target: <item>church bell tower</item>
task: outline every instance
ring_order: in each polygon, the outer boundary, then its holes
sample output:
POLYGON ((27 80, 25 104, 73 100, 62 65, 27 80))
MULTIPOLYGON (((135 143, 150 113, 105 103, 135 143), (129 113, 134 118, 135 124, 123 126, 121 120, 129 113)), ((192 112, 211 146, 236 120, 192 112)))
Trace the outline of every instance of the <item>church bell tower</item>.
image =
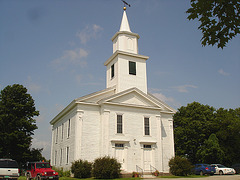
POLYGON ((124 8, 120 29, 112 38, 113 46, 113 54, 104 64, 107 68, 106 76, 107 84, 107 88, 115 86, 116 90, 116 93, 126 90, 130 88, 137 88, 147 94, 147 80, 146 65, 146 61, 149 57, 138 54, 138 44, 139 34, 131 32, 126 13, 126 8, 124 8))

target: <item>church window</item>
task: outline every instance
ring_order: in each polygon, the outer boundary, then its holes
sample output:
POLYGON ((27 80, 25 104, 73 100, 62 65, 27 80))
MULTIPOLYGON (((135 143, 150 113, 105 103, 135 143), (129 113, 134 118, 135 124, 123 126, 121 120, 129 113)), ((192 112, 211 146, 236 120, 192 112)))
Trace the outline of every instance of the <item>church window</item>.
POLYGON ((145 117, 144 120, 144 125, 145 135, 150 135, 150 131, 149 118, 145 117))
POLYGON ((62 149, 60 149, 60 165, 62 165, 62 149))
POLYGON ((67 136, 69 139, 70 133, 70 118, 68 121, 68 127, 67 136))
POLYGON ((56 129, 56 137, 55 142, 57 145, 58 139, 58 126, 56 129))
POLYGON ((122 115, 117 115, 117 133, 122 133, 122 115))
POLYGON ((129 61, 129 74, 134 75, 136 75, 136 62, 129 61))
POLYGON ((69 147, 67 147, 66 150, 66 164, 70 163, 69 162, 69 147))
POLYGON ((111 78, 115 77, 114 76, 114 63, 111 67, 111 78))
POLYGON ((117 144, 116 142, 115 147, 119 148, 123 148, 124 146, 124 144, 117 144))
POLYGON ((64 127, 62 122, 62 124, 62 141, 63 139, 63 133, 64 127))
POLYGON ((57 162, 57 151, 55 151, 55 166, 57 162))

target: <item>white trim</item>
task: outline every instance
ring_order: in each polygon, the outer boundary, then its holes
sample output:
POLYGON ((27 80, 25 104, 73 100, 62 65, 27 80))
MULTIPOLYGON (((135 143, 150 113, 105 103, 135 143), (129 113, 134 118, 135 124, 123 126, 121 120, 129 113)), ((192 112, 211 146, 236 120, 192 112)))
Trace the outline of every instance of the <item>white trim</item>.
POLYGON ((124 143, 122 144, 128 143, 131 141, 127 139, 112 139, 111 142, 114 143, 124 143))
POLYGON ((114 52, 110 58, 106 61, 105 61, 104 65, 107 66, 116 56, 121 55, 125 55, 133 57, 138 58, 145 60, 146 60, 150 57, 147 56, 136 54, 123 51, 119 50, 118 50, 114 52))

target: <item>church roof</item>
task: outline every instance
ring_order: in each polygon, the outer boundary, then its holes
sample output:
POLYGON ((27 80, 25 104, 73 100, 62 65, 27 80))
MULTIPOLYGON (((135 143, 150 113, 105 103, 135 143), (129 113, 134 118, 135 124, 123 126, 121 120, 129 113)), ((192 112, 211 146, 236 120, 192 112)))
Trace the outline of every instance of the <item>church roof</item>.
POLYGON ((113 95, 102 99, 98 102, 99 105, 104 104, 110 104, 115 105, 126 106, 152 109, 156 109, 166 113, 174 113, 177 111, 176 110, 172 108, 165 103, 160 100, 154 96, 148 93, 149 94, 146 94, 137 88, 131 88, 113 95))
POLYGON ((176 113, 176 110, 172 108, 165 103, 149 93, 147 94, 146 94, 137 88, 131 88, 121 92, 115 94, 115 87, 111 87, 100 91, 89 94, 90 95, 83 96, 74 100, 64 109, 49 123, 51 124, 55 123, 60 118, 75 107, 77 104, 88 105, 100 106, 104 104, 120 106, 132 107, 150 109, 158 110, 163 113, 168 113, 172 114, 176 113))
POLYGON ((122 106, 126 106, 142 108, 153 109, 160 110, 161 112, 170 113, 174 113, 177 111, 176 110, 172 108, 154 96, 150 94, 151 93, 146 94, 137 88, 131 88, 121 92, 117 93, 115 93, 115 87, 111 87, 113 88, 108 88, 79 98, 75 100, 75 103, 84 104, 99 105, 108 104, 122 106))

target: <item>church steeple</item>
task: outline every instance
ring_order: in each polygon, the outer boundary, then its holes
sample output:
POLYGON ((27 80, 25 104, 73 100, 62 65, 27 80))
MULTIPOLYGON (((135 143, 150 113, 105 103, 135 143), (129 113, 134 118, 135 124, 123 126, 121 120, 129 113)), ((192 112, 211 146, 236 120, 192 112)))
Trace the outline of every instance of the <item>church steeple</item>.
POLYGON ((130 88, 137 88, 147 94, 147 84, 146 61, 148 58, 147 56, 139 55, 138 52, 138 44, 139 34, 131 32, 126 13, 126 8, 124 8, 122 19, 119 31, 112 37, 113 45, 113 54, 104 64, 107 68, 107 88, 115 86, 116 88, 116 93, 126 90, 130 88))
POLYGON ((124 10, 120 27, 120 30, 112 37, 113 45, 113 53, 118 50, 124 51, 132 53, 134 53, 138 54, 138 43, 139 35, 135 33, 131 32, 127 17, 126 10, 124 10))
POLYGON ((126 31, 131 32, 127 17, 126 12, 126 10, 124 10, 122 19, 120 29, 119 31, 126 31))

